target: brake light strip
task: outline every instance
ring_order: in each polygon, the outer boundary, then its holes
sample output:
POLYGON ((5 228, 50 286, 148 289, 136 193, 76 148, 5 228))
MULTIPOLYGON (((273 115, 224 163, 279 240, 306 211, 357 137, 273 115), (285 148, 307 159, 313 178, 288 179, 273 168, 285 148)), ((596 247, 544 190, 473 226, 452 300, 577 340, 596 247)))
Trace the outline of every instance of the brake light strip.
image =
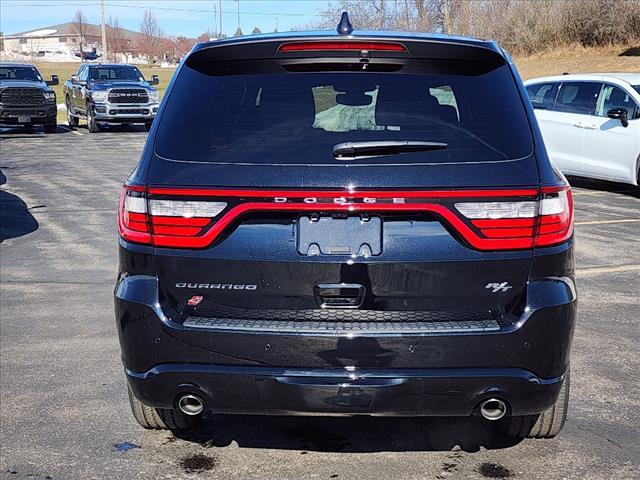
POLYGON ((163 224, 165 219, 159 221, 151 215, 149 221, 153 230, 151 234, 138 231, 130 231, 123 222, 119 222, 120 232, 124 238, 161 247, 188 248, 207 248, 235 221, 245 213, 264 211, 332 212, 431 212, 441 218, 445 224, 450 226, 473 247, 480 250, 503 250, 532 248, 537 245, 557 244, 569 238, 573 230, 571 203, 567 218, 562 223, 556 214, 527 220, 518 225, 519 221, 503 219, 504 225, 492 225, 487 221, 472 221, 471 226, 480 227, 476 222, 486 222, 485 227, 494 228, 485 239, 470 227, 452 207, 433 202, 397 203, 366 203, 367 198, 379 199, 400 198, 407 200, 426 199, 447 199, 494 198, 498 201, 518 197, 530 200, 537 199, 541 193, 555 193, 569 188, 558 187, 540 189, 482 190, 397 191, 313 191, 177 188, 126 186, 128 190, 156 196, 177 197, 210 197, 213 201, 221 198, 256 199, 235 205, 216 217, 212 226, 196 236, 196 230, 187 230, 194 235, 188 236, 171 235, 163 235, 165 229, 156 229, 155 225, 163 224), (546 218, 564 225, 558 231, 547 229, 537 232, 538 222, 543 223, 546 218), (339 203, 303 203, 305 199, 311 197, 318 199, 345 199, 339 203), (497 229, 516 226, 533 228, 514 228, 511 235, 497 229), (285 197, 286 202, 276 203, 264 200, 285 197), (361 203, 353 203, 353 200, 366 200, 361 203), (289 200, 303 200, 299 202, 289 200))

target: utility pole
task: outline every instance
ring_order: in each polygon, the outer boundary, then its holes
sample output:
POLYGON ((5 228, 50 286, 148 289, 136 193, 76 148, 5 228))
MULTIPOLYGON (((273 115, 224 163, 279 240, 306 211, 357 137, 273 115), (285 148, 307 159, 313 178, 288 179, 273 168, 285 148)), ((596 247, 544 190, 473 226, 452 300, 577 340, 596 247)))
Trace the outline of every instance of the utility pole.
POLYGON ((102 46, 102 54, 105 61, 108 61, 107 43, 106 38, 106 31, 104 19, 104 0, 100 0, 101 18, 101 24, 102 46))
POLYGON ((223 32, 222 34, 223 22, 222 4, 222 0, 219 0, 219 9, 220 15, 219 20, 220 24, 219 31, 219 37, 222 38, 223 32))
POLYGON ((240 29, 240 0, 236 0, 237 2, 237 27, 239 31, 240 29))
POLYGON ((217 7, 214 1, 213 8, 213 28, 211 31, 214 35, 217 27, 217 7))
POLYGON ((278 18, 276 15, 275 19, 276 23, 275 30, 276 34, 279 30, 279 25, 278 18))

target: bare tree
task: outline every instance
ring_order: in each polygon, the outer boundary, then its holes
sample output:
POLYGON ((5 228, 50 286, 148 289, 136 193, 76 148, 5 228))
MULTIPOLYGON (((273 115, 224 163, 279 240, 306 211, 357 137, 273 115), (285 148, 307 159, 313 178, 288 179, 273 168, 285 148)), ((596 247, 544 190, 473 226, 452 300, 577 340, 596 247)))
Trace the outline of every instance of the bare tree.
POLYGON ((117 55, 127 52, 129 42, 125 35, 123 30, 120 26, 118 17, 112 17, 110 16, 106 26, 107 39, 109 46, 109 52, 113 59, 117 61, 117 55))
POLYGON ((640 0, 338 0, 327 3, 319 12, 321 18, 319 22, 307 27, 335 28, 342 11, 348 11, 355 28, 364 28, 415 31, 427 31, 495 39, 513 53, 526 54, 573 43, 584 45, 608 45, 615 44, 628 45, 640 41, 640 0))
POLYGON ((138 41, 138 48, 141 54, 145 55, 149 62, 161 55, 161 46, 163 42, 163 33, 158 23, 156 15, 151 10, 145 10, 144 12, 142 21, 140 25, 140 30, 141 34, 138 41))
POLYGON ((206 42, 210 40, 212 38, 217 38, 217 34, 211 31, 212 30, 207 30, 198 36, 196 39, 197 42, 206 42))
POLYGON ((310 27, 333 28, 337 25, 341 11, 348 11, 354 27, 368 29, 376 29, 422 31, 437 30, 439 6, 440 0, 341 0, 337 2, 329 2, 325 8, 320 10, 321 22, 310 27))
POLYGON ((87 19, 82 10, 81 9, 77 9, 72 20, 71 31, 73 35, 73 41, 78 48, 81 60, 83 59, 83 53, 85 48, 89 42, 89 36, 93 34, 93 30, 91 25, 87 23, 87 19))
POLYGON ((195 39, 187 37, 180 35, 175 38, 176 50, 179 58, 181 58, 188 53, 193 46, 196 41, 195 39))

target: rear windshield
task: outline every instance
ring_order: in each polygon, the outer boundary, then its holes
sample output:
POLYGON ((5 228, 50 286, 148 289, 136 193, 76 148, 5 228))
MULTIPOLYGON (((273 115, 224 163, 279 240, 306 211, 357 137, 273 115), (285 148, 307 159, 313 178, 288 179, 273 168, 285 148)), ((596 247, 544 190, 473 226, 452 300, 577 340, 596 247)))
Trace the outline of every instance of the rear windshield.
POLYGON ((508 65, 474 65, 472 61, 413 60, 404 66, 367 70, 358 65, 359 70, 313 67, 292 69, 271 60, 219 64, 215 62, 186 63, 180 72, 163 112, 155 143, 156 154, 167 159, 202 162, 260 164, 345 164, 334 158, 334 146, 345 142, 394 141, 446 142, 447 148, 416 152, 403 152, 352 159, 348 164, 387 164, 503 161, 525 157, 532 152, 532 139, 524 107, 508 65))

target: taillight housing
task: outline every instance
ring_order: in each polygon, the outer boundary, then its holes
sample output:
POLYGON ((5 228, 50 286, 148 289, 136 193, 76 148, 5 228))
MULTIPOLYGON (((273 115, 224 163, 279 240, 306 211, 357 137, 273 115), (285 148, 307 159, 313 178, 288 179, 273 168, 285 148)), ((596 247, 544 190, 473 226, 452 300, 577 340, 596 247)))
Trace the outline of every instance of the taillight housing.
POLYGON ((357 214, 396 213, 432 214, 471 247, 482 251, 527 249, 557 245, 569 239, 573 232, 573 204, 569 186, 516 189, 500 189, 488 190, 476 189, 409 191, 381 190, 373 191, 247 190, 196 188, 149 187, 125 185, 121 194, 118 219, 119 231, 122 238, 130 242, 168 248, 208 248, 243 215, 255 212, 288 212, 294 216, 300 213, 311 212, 322 214, 345 213, 357 214))
POLYGON ((147 207, 146 188, 139 186, 124 186, 121 192, 118 213, 118 227, 121 237, 128 241, 136 243, 147 244, 151 244, 151 237, 147 207))
POLYGON ((142 187, 125 185, 122 190, 119 211, 118 223, 120 235, 127 241, 158 246, 177 247, 192 247, 190 239, 199 236, 226 207, 226 202, 203 200, 191 200, 156 198, 149 198, 146 188, 142 187))
POLYGON ((500 239, 504 247, 516 249, 538 247, 555 245, 563 242, 570 238, 573 232, 573 206, 571 192, 569 187, 543 187, 540 191, 538 198, 521 201, 465 202, 454 203, 456 210, 469 221, 482 237, 489 239, 500 239))

